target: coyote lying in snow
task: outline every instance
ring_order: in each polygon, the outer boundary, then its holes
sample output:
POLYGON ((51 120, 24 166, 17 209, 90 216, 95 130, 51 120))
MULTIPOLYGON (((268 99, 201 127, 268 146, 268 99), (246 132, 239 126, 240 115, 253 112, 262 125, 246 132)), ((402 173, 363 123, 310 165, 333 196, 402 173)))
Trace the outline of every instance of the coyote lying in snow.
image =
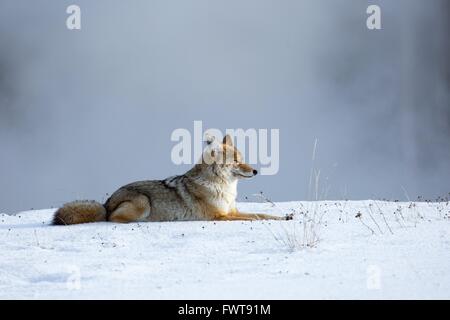
POLYGON ((263 219, 290 220, 292 216, 279 217, 263 214, 237 212, 235 201, 237 194, 237 179, 250 178, 256 175, 257 171, 242 161, 241 153, 234 147, 231 137, 227 134, 221 143, 215 142, 213 137, 208 140, 208 144, 202 155, 202 159, 190 170, 182 175, 171 177, 164 180, 140 181, 123 186, 113 193, 104 205, 94 201, 76 201, 68 203, 56 211, 53 221, 54 225, 64 225, 103 221, 120 222, 120 223, 150 221, 205 220, 259 220, 263 219))

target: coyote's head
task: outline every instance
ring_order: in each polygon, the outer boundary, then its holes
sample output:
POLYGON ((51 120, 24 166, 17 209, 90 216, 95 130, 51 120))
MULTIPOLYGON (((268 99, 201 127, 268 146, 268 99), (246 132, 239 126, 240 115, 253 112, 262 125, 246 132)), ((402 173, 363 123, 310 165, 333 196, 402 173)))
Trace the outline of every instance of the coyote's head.
POLYGON ((216 175, 217 175, 228 180, 247 178, 251 178, 257 174, 257 170, 254 169, 249 165, 244 162, 241 154, 233 144, 232 138, 227 134, 223 139, 222 144, 216 141, 215 137, 208 136, 206 140, 207 144, 202 156, 202 162, 210 167, 216 175))

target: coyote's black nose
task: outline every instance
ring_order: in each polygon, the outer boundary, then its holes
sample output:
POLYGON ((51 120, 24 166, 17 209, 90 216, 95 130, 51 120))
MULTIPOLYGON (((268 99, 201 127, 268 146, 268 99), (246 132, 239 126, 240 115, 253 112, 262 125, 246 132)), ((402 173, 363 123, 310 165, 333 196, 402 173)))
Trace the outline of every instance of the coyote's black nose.
POLYGON ((256 175, 257 175, 258 171, 257 170, 253 170, 253 174, 256 175))

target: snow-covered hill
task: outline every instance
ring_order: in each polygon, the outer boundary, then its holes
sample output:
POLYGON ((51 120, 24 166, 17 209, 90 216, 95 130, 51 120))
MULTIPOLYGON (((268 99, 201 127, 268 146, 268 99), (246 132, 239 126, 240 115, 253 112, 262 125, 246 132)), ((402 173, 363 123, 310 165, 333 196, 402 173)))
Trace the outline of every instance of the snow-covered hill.
POLYGON ((244 211, 263 212, 277 214, 296 212, 294 221, 248 222, 186 222, 117 224, 99 223, 70 226, 49 226, 54 209, 23 212, 15 215, 0 214, 0 298, 16 298, 99 299, 106 298, 187 299, 206 298, 240 299, 369 298, 450 298, 450 206, 448 202, 432 203, 407 203, 372 201, 327 201, 323 202, 243 203, 238 206, 244 211))

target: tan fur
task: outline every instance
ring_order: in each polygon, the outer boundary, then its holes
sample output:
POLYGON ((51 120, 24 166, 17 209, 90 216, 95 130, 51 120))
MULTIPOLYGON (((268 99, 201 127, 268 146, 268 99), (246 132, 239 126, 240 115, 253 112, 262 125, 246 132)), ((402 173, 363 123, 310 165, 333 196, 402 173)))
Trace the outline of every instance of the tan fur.
POLYGON ((217 216, 215 220, 223 220, 221 221, 228 220, 287 220, 287 217, 279 217, 265 214, 253 213, 245 213, 237 211, 237 209, 234 209, 234 210, 226 214, 217 216))
POLYGON ((138 181, 121 187, 111 195, 104 205, 94 202, 73 202, 65 205, 56 212, 53 224, 70 224, 100 221, 107 221, 123 223, 138 221, 216 220, 261 220, 265 219, 284 220, 292 218, 288 216, 282 218, 265 214, 249 213, 241 213, 237 211, 235 201, 237 194, 237 180, 253 177, 257 172, 251 166, 243 162, 240 152, 234 147, 230 136, 226 136, 221 144, 213 143, 204 150, 201 160, 190 170, 183 175, 171 177, 164 180, 138 181))
POLYGON ((110 221, 115 222, 123 223, 137 221, 144 221, 148 216, 150 212, 150 207, 149 202, 147 197, 141 195, 134 198, 130 201, 123 202, 112 212, 109 218, 110 221))
POLYGON ((72 201, 74 202, 67 203, 56 211, 54 216, 53 223, 55 225, 65 225, 85 223, 91 222, 106 221, 106 211, 103 205, 94 201, 72 201))

